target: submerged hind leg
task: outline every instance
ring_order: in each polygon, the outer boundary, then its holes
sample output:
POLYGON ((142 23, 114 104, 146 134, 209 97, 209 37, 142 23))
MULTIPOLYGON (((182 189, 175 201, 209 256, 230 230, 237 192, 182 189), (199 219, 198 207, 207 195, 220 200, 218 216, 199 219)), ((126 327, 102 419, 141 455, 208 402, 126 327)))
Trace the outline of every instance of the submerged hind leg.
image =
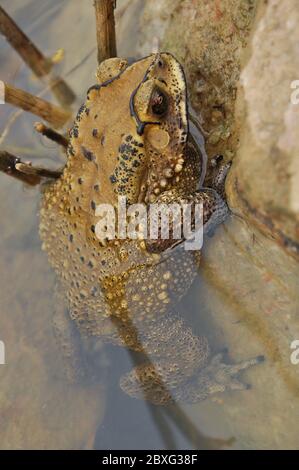
POLYGON ((198 375, 181 383, 176 378, 180 371, 176 364, 170 362, 162 361, 155 364, 146 364, 136 367, 121 379, 121 388, 127 393, 133 397, 147 400, 157 405, 163 405, 175 401, 181 401, 189 403, 195 403, 203 400, 214 394, 231 390, 238 391, 250 389, 250 385, 241 381, 238 376, 240 372, 260 363, 264 360, 263 356, 259 356, 233 364, 227 364, 222 361, 222 354, 214 357, 207 366, 197 373, 198 375), (169 377, 173 372, 173 378, 169 377))
POLYGON ((197 336, 176 313, 171 312, 153 326, 147 325, 147 328, 138 332, 145 352, 147 356, 147 362, 136 367, 121 378, 120 384, 122 389, 128 394, 133 397, 147 400, 155 404, 159 405, 174 401, 198 402, 215 393, 230 390, 244 390, 250 387, 246 384, 240 381, 238 376, 240 372, 263 361, 264 357, 260 356, 234 364, 224 363, 222 353, 209 358, 209 346, 206 338, 197 336))
POLYGON ((147 400, 155 404, 164 404, 176 398, 176 390, 180 388, 181 384, 188 380, 200 369, 207 363, 209 352, 208 342, 205 337, 199 337, 195 335, 192 330, 177 314, 170 312, 153 325, 141 326, 142 330, 138 329, 139 338, 146 356, 146 363, 140 365, 136 367, 130 372, 122 377, 120 383, 122 389, 131 396, 147 400))

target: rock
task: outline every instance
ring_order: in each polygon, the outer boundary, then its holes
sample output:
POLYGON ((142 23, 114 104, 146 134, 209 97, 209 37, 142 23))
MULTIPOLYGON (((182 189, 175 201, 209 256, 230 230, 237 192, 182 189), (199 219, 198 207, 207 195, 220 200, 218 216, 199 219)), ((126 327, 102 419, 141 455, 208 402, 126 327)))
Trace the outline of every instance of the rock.
POLYGON ((298 368, 290 362, 291 342, 299 337, 298 310, 299 301, 298 288, 299 269, 298 260, 298 186, 299 154, 298 127, 299 105, 291 105, 291 83, 299 78, 299 29, 299 15, 296 0, 232 1, 185 0, 176 4, 169 12, 169 18, 165 19, 166 28, 161 39, 162 49, 174 53, 183 63, 188 81, 191 101, 205 130, 209 158, 218 152, 234 162, 227 183, 228 202, 232 210, 231 217, 204 246, 200 277, 191 290, 190 295, 181 308, 190 310, 189 319, 201 334, 208 336, 216 352, 224 346, 228 346, 231 358, 237 360, 263 353, 267 359, 263 365, 248 372, 245 380, 252 385, 252 389, 242 393, 226 394, 186 409, 195 421, 203 425, 206 433, 223 438, 236 437, 234 448, 298 448, 297 418, 299 387, 298 368))
POLYGON ((250 57, 242 73, 240 90, 237 102, 238 119, 243 123, 240 132, 240 145, 228 186, 231 206, 236 208, 240 206, 248 213, 253 222, 258 224, 261 230, 275 238, 286 250, 299 258, 299 142, 297 137, 299 126, 299 105, 292 104, 291 99, 292 92, 291 83, 298 78, 299 64, 299 15, 296 0, 273 1, 268 2, 266 9, 253 35, 250 57))

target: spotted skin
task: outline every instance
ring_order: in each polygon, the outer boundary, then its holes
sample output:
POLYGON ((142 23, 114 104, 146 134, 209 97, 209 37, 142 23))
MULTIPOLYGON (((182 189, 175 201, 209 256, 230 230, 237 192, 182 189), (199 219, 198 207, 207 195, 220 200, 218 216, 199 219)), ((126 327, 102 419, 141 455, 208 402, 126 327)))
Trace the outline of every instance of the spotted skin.
POLYGON ((55 270, 68 303, 69 321, 72 333, 67 332, 65 310, 61 322, 55 317, 56 332, 61 325, 62 331, 57 333, 65 356, 74 367, 71 377, 81 376, 79 349, 71 344, 75 329, 80 333, 83 343, 92 346, 99 339, 146 354, 146 363, 135 368, 120 379, 120 385, 125 392, 134 397, 144 398, 156 404, 165 404, 172 400, 198 401, 217 391, 230 388, 230 376, 238 373, 238 367, 226 365, 220 384, 217 374, 224 364, 211 362, 207 338, 197 337, 176 312, 176 305, 188 290, 196 275, 201 252, 186 252, 181 244, 173 250, 159 241, 147 243, 143 240, 113 240, 99 239, 96 234, 96 207, 103 202, 116 205, 118 196, 126 196, 128 205, 141 202, 147 209, 149 203, 157 201, 203 202, 205 226, 221 224, 227 214, 227 206, 214 189, 199 189, 201 159, 198 150, 188 138, 188 126, 186 96, 186 84, 182 68, 173 56, 167 53, 152 55, 129 65, 122 59, 113 59, 103 62, 97 72, 98 84, 88 90, 86 102, 80 108, 71 131, 67 163, 59 180, 45 186, 40 215, 40 234, 50 262, 55 270), (71 361, 69 356, 78 354, 71 361))

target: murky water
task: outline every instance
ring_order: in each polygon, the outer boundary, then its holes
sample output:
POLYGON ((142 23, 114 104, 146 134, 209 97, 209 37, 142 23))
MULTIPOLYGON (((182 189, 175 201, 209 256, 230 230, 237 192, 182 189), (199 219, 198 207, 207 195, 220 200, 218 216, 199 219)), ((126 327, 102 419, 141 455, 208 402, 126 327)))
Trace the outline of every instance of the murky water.
MULTIPOLYGON (((38 232, 38 213, 40 194, 36 189, 25 188, 19 182, 0 174, 1 253, 0 262, 0 340, 5 343, 6 365, 0 365, 0 448, 200 448, 299 448, 297 425, 299 414, 299 367, 290 363, 290 342, 299 338, 298 311, 298 265, 270 241, 263 238, 243 221, 232 217, 205 246, 202 265, 196 280, 178 309, 198 334, 207 336, 214 353, 228 346, 231 361, 236 361, 261 354, 265 355, 266 363, 244 373, 242 379, 253 386, 249 390, 223 393, 195 405, 178 404, 171 407, 154 407, 145 402, 129 398, 118 387, 119 376, 131 369, 133 359, 126 350, 104 346, 101 356, 102 379, 100 384, 86 385, 71 385, 66 382, 51 324, 54 301, 55 277, 41 248, 38 232)), ((94 82, 96 59, 94 21, 91 3, 78 0, 9 0, 1 3, 46 54, 51 54, 61 47, 65 48, 65 59, 56 67, 78 96, 74 110, 84 99, 86 91, 94 82)), ((0 107, 1 148, 43 165, 58 167, 63 159, 55 145, 33 132, 32 125, 37 119, 6 105, 0 107)), ((8 45, 1 38, 0 58, 2 79, 33 93, 42 93, 44 98, 53 100, 50 91, 44 92, 45 85, 35 79, 8 45)), ((119 1, 118 34, 120 56, 138 56, 138 19, 142 12, 142 1, 119 1)))

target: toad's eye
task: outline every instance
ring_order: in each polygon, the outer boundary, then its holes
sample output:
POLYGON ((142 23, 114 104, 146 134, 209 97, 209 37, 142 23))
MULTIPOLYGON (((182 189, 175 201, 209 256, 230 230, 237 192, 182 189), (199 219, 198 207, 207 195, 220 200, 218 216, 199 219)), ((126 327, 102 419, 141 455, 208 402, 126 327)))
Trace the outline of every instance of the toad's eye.
POLYGON ((159 116, 163 115, 167 110, 168 108, 168 101, 167 97, 161 90, 157 89, 155 89, 152 94, 151 99, 151 108, 153 113, 159 116))

